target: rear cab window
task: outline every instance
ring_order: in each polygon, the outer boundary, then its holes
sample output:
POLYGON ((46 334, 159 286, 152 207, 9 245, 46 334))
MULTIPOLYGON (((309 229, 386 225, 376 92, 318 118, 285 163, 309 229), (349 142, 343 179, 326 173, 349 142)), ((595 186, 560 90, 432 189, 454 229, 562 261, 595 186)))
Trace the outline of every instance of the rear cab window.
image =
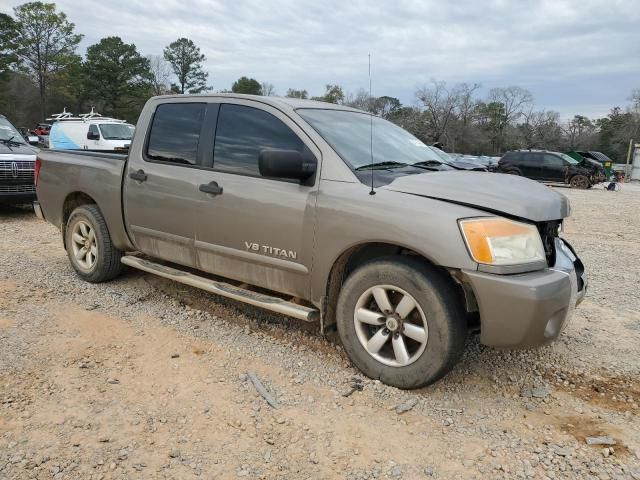
POLYGON ((198 149, 202 127, 206 110, 206 103, 167 103, 158 106, 154 114, 145 151, 145 160, 195 166, 199 165, 198 156, 198 149))

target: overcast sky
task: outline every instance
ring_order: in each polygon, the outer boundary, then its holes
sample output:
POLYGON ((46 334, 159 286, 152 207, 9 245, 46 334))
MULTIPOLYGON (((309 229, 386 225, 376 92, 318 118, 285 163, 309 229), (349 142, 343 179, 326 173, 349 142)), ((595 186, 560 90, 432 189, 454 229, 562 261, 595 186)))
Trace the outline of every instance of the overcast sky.
MULTIPOLYGON (((532 91, 538 107, 557 110, 565 117, 578 113, 594 116, 604 115, 614 105, 625 106, 632 89, 640 87, 640 0, 576 0, 570 1, 498 0, 494 1, 466 0, 447 2, 441 0, 391 1, 300 0, 293 2, 278 0, 144 0, 58 0, 57 4, 76 25, 77 31, 85 35, 80 51, 106 36, 118 35, 127 43, 135 43, 142 54, 161 54, 164 46, 182 35, 191 38, 207 57, 206 65, 214 90, 227 89, 238 76, 245 75, 273 83, 281 96, 288 88, 307 89, 311 95, 322 95, 326 83, 339 83, 348 93, 367 87, 367 54, 372 53, 374 94, 398 97, 405 104, 413 104, 416 89, 433 79, 481 84, 484 93, 495 86, 519 85, 532 91)), ((0 0, 0 11, 8 12, 23 1, 0 0)))

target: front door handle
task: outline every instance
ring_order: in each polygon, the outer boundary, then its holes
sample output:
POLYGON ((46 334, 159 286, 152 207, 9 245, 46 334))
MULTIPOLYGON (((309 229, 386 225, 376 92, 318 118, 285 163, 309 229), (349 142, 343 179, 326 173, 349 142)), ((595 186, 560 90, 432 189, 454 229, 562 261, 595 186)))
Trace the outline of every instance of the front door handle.
POLYGON ((222 194, 223 192, 223 188, 218 185, 217 182, 213 181, 208 184, 201 184, 198 189, 202 192, 213 195, 213 196, 222 194))
POLYGON ((143 182, 147 180, 147 176, 143 170, 139 169, 138 171, 130 173, 128 177, 139 182, 143 182))

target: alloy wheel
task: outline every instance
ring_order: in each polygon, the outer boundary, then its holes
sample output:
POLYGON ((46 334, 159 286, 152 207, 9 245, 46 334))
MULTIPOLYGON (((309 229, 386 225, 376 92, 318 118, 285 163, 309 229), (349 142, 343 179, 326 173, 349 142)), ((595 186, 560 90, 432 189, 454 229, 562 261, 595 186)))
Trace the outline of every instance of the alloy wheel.
POLYGON ((74 225, 71 238, 72 242, 71 246, 76 261, 80 267, 86 270, 90 270, 94 267, 97 257, 97 243, 94 229, 85 220, 80 220, 74 225))
POLYGON ((409 293, 397 287, 389 285, 379 285, 367 289, 358 299, 354 313, 354 323, 357 336, 364 349, 374 358, 383 364, 395 367, 404 367, 416 361, 422 354, 426 348, 428 337, 428 327, 425 314, 416 301, 409 293))

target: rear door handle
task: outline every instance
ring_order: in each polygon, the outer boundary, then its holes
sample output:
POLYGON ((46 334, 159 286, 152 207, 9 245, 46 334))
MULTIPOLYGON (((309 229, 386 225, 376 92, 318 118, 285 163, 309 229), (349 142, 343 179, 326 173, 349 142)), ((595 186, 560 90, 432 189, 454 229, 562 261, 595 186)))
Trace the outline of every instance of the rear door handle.
POLYGON ((129 178, 130 178, 139 182, 143 182, 147 180, 147 176, 143 170, 141 169, 140 168, 137 172, 133 172, 129 174, 129 178))
POLYGON ((198 189, 202 192, 213 195, 213 196, 222 194, 223 192, 223 188, 218 185, 217 182, 213 181, 208 184, 201 184, 198 189))

